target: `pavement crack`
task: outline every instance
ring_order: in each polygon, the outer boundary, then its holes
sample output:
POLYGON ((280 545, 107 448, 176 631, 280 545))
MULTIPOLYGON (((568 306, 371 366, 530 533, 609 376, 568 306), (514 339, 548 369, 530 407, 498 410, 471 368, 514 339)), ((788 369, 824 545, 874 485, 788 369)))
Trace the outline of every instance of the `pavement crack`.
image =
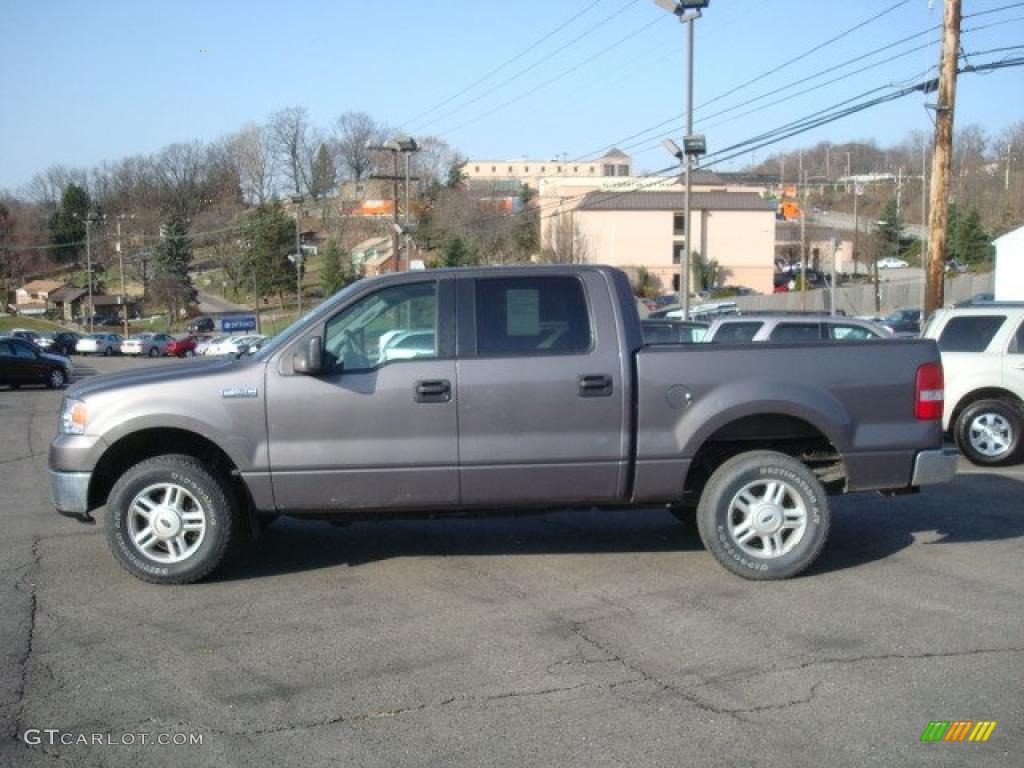
POLYGON ((12 730, 9 735, 17 741, 21 732, 29 670, 34 652, 38 607, 37 584, 35 577, 39 570, 41 554, 39 549, 40 539, 35 539, 31 548, 32 559, 25 573, 15 584, 16 590, 28 593, 29 607, 28 628, 24 652, 18 660, 19 678, 11 708, 12 714, 12 730))

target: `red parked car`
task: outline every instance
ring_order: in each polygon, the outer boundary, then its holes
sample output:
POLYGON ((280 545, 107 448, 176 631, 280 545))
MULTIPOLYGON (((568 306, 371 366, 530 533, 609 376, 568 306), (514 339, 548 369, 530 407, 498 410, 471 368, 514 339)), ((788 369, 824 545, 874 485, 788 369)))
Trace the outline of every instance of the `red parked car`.
POLYGON ((192 335, 184 335, 173 339, 167 346, 167 355, 181 357, 191 357, 195 355, 195 351, 197 344, 197 337, 192 335))

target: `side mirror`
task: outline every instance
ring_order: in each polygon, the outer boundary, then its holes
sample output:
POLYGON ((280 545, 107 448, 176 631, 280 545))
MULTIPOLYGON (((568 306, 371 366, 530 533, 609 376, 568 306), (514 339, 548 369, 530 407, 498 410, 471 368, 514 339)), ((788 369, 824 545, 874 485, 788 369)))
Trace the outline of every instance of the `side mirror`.
POLYGON ((321 373, 323 365, 322 337, 314 336, 307 341, 304 347, 293 354, 293 369, 295 373, 306 375, 316 375, 321 373))

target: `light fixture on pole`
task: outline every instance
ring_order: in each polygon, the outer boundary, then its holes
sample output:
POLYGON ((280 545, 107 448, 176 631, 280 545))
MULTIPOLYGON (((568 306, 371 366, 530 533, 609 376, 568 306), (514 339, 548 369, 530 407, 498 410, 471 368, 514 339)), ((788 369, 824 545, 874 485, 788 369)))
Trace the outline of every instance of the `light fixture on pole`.
POLYGON ((368 144, 366 149, 391 152, 393 157, 394 172, 390 175, 374 174, 372 178, 393 181, 393 212, 393 258, 396 272, 401 270, 399 239, 404 234, 407 270, 410 262, 409 258, 410 202, 410 154, 421 150, 418 143, 412 136, 400 136, 378 145, 368 144), (404 227, 399 227, 398 194, 398 182, 403 180, 405 185, 404 192, 405 202, 404 227), (404 158, 404 177, 400 177, 398 159, 400 153, 404 158))
MULTIPOLYGON (((686 114, 686 131, 683 154, 680 158, 684 163, 685 194, 684 209, 684 229, 685 245, 684 252, 680 260, 680 302, 683 307, 683 318, 688 320, 690 304, 689 297, 690 293, 689 286, 691 250, 690 243, 691 221, 691 171, 694 157, 701 155, 706 151, 706 142, 703 136, 693 133, 693 111, 694 29, 693 22, 702 16, 702 10, 709 7, 710 0, 654 0, 656 5, 674 15, 687 26, 687 63, 686 114)), ((673 149, 668 150, 675 155, 678 146, 671 142, 673 149)))

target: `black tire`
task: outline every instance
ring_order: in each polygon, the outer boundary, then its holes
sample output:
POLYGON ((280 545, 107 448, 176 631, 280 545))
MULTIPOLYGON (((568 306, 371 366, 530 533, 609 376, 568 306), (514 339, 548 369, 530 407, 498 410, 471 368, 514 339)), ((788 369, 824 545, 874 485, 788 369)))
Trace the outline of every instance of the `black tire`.
POLYGON ((973 463, 982 466, 1000 466, 1013 463, 1017 461, 1021 446, 1021 435, 1024 425, 1020 408, 1005 400, 989 399, 978 401, 967 406, 957 418, 954 429, 954 434, 957 446, 961 453, 973 463), (972 432, 979 426, 977 421, 987 419, 995 424, 1005 425, 1005 429, 996 429, 993 434, 1000 442, 1005 442, 1005 449, 996 450, 996 446, 985 440, 984 434, 976 434, 972 440, 972 432), (985 450, 985 444, 992 447, 985 450))
POLYGON ((64 387, 67 381, 67 376, 63 368, 55 367, 48 372, 46 385, 52 389, 60 389, 64 387))
POLYGON ((206 468, 194 457, 170 454, 149 459, 132 467, 115 483, 107 502, 107 535, 108 543, 118 563, 133 576, 150 583, 166 585, 193 583, 206 577, 224 562, 240 537, 240 516, 234 496, 223 479, 206 468), (139 494, 148 487, 163 483, 173 483, 188 491, 201 506, 205 514, 206 530, 195 552, 179 562, 161 563, 146 555, 133 541, 129 531, 130 506, 139 494))
POLYGON ((743 578, 754 580, 774 580, 792 577, 807 569, 818 557, 826 542, 830 525, 830 514, 824 489, 814 474, 802 463, 784 454, 763 450, 739 454, 721 465, 712 475, 704 489, 697 512, 698 531, 705 546, 724 567, 743 578), (742 492, 763 488, 767 497, 770 483, 782 483, 785 489, 781 506, 766 504, 763 511, 751 510, 749 519, 764 514, 763 523, 784 520, 787 512, 795 513, 800 503, 804 510, 804 527, 798 537, 795 529, 782 529, 775 534, 755 535, 761 545, 766 546, 778 536, 781 543, 780 554, 760 554, 753 544, 740 543, 732 528, 743 526, 743 512, 738 523, 735 516, 740 508, 732 506, 742 492))
POLYGON ((151 347, 151 348, 148 354, 150 358, 159 356, 159 349, 156 347, 151 347))
POLYGON ((109 346, 107 346, 104 351, 103 356, 108 357, 112 355, 112 348, 109 346))

